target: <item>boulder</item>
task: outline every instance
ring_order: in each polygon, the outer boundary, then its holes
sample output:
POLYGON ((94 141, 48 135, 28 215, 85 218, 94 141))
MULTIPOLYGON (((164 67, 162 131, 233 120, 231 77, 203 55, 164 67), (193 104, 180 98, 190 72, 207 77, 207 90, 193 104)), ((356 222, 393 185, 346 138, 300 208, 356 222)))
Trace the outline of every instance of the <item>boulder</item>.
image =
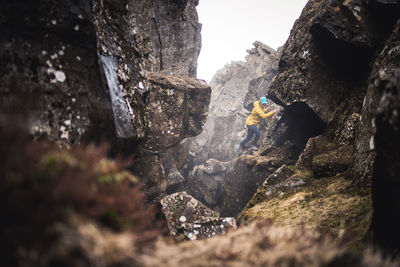
POLYGON ((200 202, 185 192, 180 192, 167 196, 161 200, 162 209, 166 217, 170 233, 175 236, 180 232, 183 232, 188 239, 192 240, 210 237, 215 235, 224 233, 230 229, 236 229, 236 222, 235 218, 221 218, 212 210, 208 208, 200 202))
MULTIPOLYGON (((260 152, 253 155, 243 155, 232 161, 232 166, 226 176, 225 183, 221 189, 219 206, 220 206, 221 215, 226 216, 235 216, 242 210, 257 190, 271 174, 284 165, 289 165, 294 164, 297 159, 291 156, 292 146, 288 144, 281 147, 274 147, 260 152)), ((285 174, 288 170, 284 168, 280 170, 285 174)))
POLYGON ((212 208, 218 209, 218 206, 221 200, 221 190, 224 190, 226 183, 226 178, 228 171, 231 167, 231 162, 221 162, 217 160, 213 159, 208 159, 205 163, 200 165, 196 165, 190 173, 188 177, 185 185, 189 193, 209 207, 212 208))
POLYGON ((146 139, 144 142, 144 147, 150 150, 165 150, 171 147, 176 146, 185 138, 195 136, 201 133, 203 125, 206 119, 208 106, 211 92, 211 88, 203 81, 187 77, 169 76, 152 73, 148 73, 149 82, 152 86, 148 96, 148 103, 146 107, 145 115, 147 124, 146 133, 146 139))

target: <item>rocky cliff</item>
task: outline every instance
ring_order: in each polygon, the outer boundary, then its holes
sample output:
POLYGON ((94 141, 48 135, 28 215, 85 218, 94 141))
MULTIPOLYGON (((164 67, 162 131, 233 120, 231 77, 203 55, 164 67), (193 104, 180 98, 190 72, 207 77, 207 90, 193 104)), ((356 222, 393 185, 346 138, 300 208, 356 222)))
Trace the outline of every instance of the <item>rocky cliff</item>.
POLYGON ((210 87, 203 82, 195 80, 197 59, 200 48, 200 27, 195 9, 198 1, 165 1, 161 2, 147 1, 122 1, 76 1, 32 1, 28 3, 17 1, 4 4, 1 9, 1 52, 2 58, 1 71, 1 112, 6 113, 22 113, 28 116, 31 134, 37 139, 48 139, 66 148, 81 143, 106 141, 111 144, 111 154, 135 155, 138 160, 149 163, 146 168, 158 170, 158 176, 147 175, 132 164, 131 168, 142 176, 148 188, 157 187, 157 194, 165 193, 165 178, 162 165, 158 159, 158 152, 177 145, 185 138, 199 134, 206 117, 210 93, 210 87), (182 77, 170 77, 171 73, 182 77))

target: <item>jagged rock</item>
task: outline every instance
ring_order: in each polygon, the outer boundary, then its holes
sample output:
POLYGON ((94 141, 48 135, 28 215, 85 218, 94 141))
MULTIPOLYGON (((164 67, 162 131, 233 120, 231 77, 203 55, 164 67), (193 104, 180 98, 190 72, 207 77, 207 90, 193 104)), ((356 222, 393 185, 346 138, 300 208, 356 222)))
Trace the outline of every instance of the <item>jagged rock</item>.
MULTIPOLYGON (((185 186, 187 191, 194 196, 202 201, 208 206, 218 210, 227 186, 226 181, 230 175, 230 171, 235 163, 228 162, 238 155, 235 152, 235 145, 244 139, 247 132, 244 123, 250 112, 244 108, 244 101, 254 101, 264 94, 262 89, 268 85, 276 72, 279 55, 276 51, 260 42, 256 41, 253 48, 247 51, 246 62, 233 62, 217 72, 211 82, 212 92, 208 117, 202 133, 191 140, 190 150, 186 166, 193 170, 189 173, 185 186), (261 78, 260 84, 254 81, 261 78)), ((266 127, 270 127, 274 121, 270 118, 266 127)), ((270 108, 273 108, 272 101, 270 108)))
MULTIPOLYGON (((368 1, 367 2, 358 0, 346 1, 310 0, 307 4, 300 17, 295 23, 291 33, 282 51, 282 55, 279 64, 279 72, 268 89, 268 94, 275 95, 286 104, 301 102, 305 103, 323 119, 327 124, 323 134, 333 143, 346 146, 355 143, 355 152, 353 156, 354 161, 350 165, 354 177, 359 177, 359 182, 364 185, 370 186, 374 157, 374 150, 370 148, 375 130, 373 115, 379 102, 380 94, 378 89, 380 79, 378 74, 383 65, 373 67, 370 78, 368 78, 375 55, 381 55, 379 44, 383 42, 392 31, 394 23, 399 19, 399 4, 394 2, 368 1)), ((292 133, 297 132, 285 130, 292 133)))
POLYGON ((270 185, 272 186, 267 185, 264 187, 265 193, 264 193, 266 198, 274 197, 282 195, 285 192, 305 185, 306 184, 304 180, 300 178, 292 178, 284 181, 275 185, 270 185))
POLYGON ((225 172, 229 167, 230 162, 222 162, 212 158, 211 158, 207 160, 204 166, 204 171, 205 173, 210 175, 215 174, 217 174, 221 172, 225 172))
POLYGON ((310 138, 304 150, 297 161, 296 165, 312 169, 314 174, 315 178, 335 176, 344 172, 352 166, 354 157, 354 150, 353 145, 342 145, 331 142, 326 138, 328 137, 322 135, 315 138, 310 138))
POLYGON ((293 176, 295 173, 289 168, 285 165, 282 166, 276 170, 276 171, 266 178, 262 185, 258 188, 256 192, 248 202, 239 215, 240 218, 245 211, 261 202, 265 201, 271 198, 282 195, 285 192, 299 187, 305 185, 305 181, 301 178, 293 176))
POLYGON ((195 8, 197 1, 185 1, 178 7, 174 1, 166 1, 155 6, 147 1, 135 1, 135 5, 126 0, 115 3, 111 1, 92 1, 80 0, 73 3, 69 1, 49 1, 38 4, 16 1, 3 5, 0 11, 4 20, 2 24, 3 37, 0 52, 4 57, 1 72, 8 75, 1 75, 2 110, 10 110, 14 106, 25 106, 31 110, 32 132, 36 137, 47 136, 52 140, 72 146, 83 139, 100 140, 105 137, 110 141, 115 141, 115 136, 134 139, 143 138, 146 125, 144 114, 146 98, 143 94, 151 88, 146 76, 145 70, 158 70, 152 60, 162 56, 168 58, 168 64, 177 68, 167 67, 168 74, 178 73, 195 76, 197 55, 200 49, 199 30, 195 8), (27 95, 32 94, 39 97, 31 99, 34 104, 19 103, 17 91, 27 95), (148 28, 155 24, 163 30, 157 36, 151 35, 151 40, 146 37, 148 28), (164 45, 152 54, 153 43, 159 43, 159 38, 165 40, 164 45), (31 37, 38 31, 44 39, 31 37), (177 47, 179 42, 179 52, 170 47, 177 47), (154 10, 158 16, 154 16, 154 10))
POLYGON ((274 197, 282 195, 283 193, 305 185, 306 183, 302 178, 296 177, 292 177, 295 173, 285 165, 284 165, 278 169, 265 180, 262 186, 258 189, 256 194, 254 195, 253 199, 257 199, 257 201, 250 200, 251 205, 253 205, 260 201, 260 198, 264 200, 274 197), (260 197, 259 195, 262 191, 263 196, 260 197))
POLYGON ((322 135, 314 138, 310 138, 307 143, 305 148, 299 158, 296 164, 297 166, 301 166, 309 168, 311 168, 312 164, 312 160, 314 156, 320 154, 325 150, 332 150, 335 146, 335 144, 329 142, 326 136, 322 135))
POLYGON ((397 25, 393 32, 393 35, 389 38, 381 51, 377 53, 378 56, 372 65, 372 69, 366 93, 364 97, 361 114, 360 124, 358 130, 358 134, 355 141, 356 149, 353 171, 355 176, 356 175, 360 177, 360 183, 364 185, 371 185, 372 174, 374 167, 375 155, 375 148, 374 135, 376 130, 375 115, 379 105, 385 85, 388 81, 393 70, 398 67, 399 44, 398 39, 398 22, 397 25))
POLYGON ((217 234, 225 233, 229 229, 236 229, 236 220, 233 218, 219 218, 216 213, 185 192, 179 192, 165 197, 161 201, 162 208, 167 220, 169 230, 172 235, 177 235, 179 231, 183 231, 187 238, 193 240, 213 236, 217 234))
POLYGON ((273 185, 283 181, 284 180, 288 178, 295 173, 289 168, 285 165, 283 165, 283 166, 279 168, 264 181, 263 186, 269 185, 273 185))
MULTIPOLYGON (((2 113, 18 111, 29 111, 31 133, 39 138, 45 136, 62 144, 74 144, 80 140, 89 127, 93 111, 102 106, 102 109, 111 109, 110 101, 106 98, 102 103, 95 103, 91 100, 104 96, 101 80, 101 73, 97 59, 96 50, 96 38, 95 27, 90 20, 92 12, 88 1, 83 0, 72 3, 68 1, 47 1, 42 3, 21 1, 13 1, 2 4, 0 11, 2 22, 0 27, 2 34, 0 41, 0 53, 2 57, 2 63, 0 69, 0 98, 2 113)), ((103 118, 112 123, 112 112, 103 118)))
POLYGON ((177 169, 175 165, 173 165, 173 166, 170 170, 167 176, 167 188, 171 186, 175 186, 179 184, 180 184, 185 181, 185 179, 182 175, 177 169))

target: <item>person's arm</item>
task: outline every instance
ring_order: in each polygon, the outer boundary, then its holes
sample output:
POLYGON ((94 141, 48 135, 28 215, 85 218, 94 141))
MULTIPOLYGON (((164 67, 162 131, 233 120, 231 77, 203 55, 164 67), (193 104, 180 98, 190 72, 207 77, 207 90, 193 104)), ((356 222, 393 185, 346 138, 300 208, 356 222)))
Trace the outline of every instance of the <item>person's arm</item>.
POLYGON ((259 106, 257 106, 256 105, 255 110, 259 116, 263 118, 267 118, 270 117, 276 113, 276 110, 268 112, 269 113, 265 113, 263 109, 259 106))

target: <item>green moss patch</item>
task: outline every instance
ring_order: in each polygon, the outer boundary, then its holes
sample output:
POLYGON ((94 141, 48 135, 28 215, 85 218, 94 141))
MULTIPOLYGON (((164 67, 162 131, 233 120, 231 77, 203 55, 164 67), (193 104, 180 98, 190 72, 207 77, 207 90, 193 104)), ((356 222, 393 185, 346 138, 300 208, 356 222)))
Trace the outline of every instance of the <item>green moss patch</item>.
POLYGON ((322 178, 318 180, 308 180, 308 186, 288 192, 280 196, 260 201, 262 190, 258 192, 258 199, 253 198, 252 201, 259 203, 245 209, 240 215, 240 221, 246 223, 260 219, 270 219, 276 224, 280 225, 297 226, 311 229, 323 234, 327 234, 337 240, 352 243, 359 241, 364 236, 368 229, 370 224, 372 213, 372 203, 370 189, 361 189, 353 185, 350 180, 340 177, 333 177, 331 178, 322 178))

